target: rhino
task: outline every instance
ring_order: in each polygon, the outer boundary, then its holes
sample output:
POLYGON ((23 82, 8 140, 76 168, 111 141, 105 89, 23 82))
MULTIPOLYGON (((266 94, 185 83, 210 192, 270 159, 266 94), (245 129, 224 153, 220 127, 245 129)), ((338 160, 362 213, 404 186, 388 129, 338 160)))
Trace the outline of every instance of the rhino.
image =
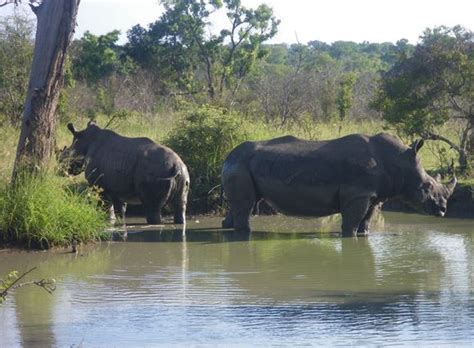
POLYGON ((225 228, 233 228, 237 231, 250 232, 249 218, 255 203, 262 199, 281 212, 288 215, 312 217, 321 217, 341 213, 342 217, 342 237, 368 235, 370 220, 374 213, 387 200, 397 196, 438 216, 444 216, 447 210, 447 202, 453 191, 457 182, 455 176, 445 185, 440 182, 440 178, 434 178, 427 174, 422 167, 417 154, 425 142, 421 139, 408 147, 397 138, 385 132, 372 136, 354 134, 331 140, 321 141, 302 140, 292 136, 285 136, 266 141, 244 142, 232 150, 224 161, 221 174, 223 193, 231 207, 221 225, 225 228))
POLYGON ((85 130, 77 131, 71 122, 67 126, 73 137, 72 145, 61 152, 59 163, 65 165, 68 174, 77 175, 84 171, 86 179, 90 185, 95 185, 102 189, 105 200, 111 207, 111 219, 116 214, 124 217, 127 204, 142 204, 148 224, 158 224, 162 223, 161 209, 169 202, 173 209, 175 223, 184 225, 185 219, 187 199, 190 183, 190 177, 186 166, 179 156, 170 148, 160 145, 145 137, 133 138, 122 136, 109 129, 102 129, 93 122, 89 122, 85 130))

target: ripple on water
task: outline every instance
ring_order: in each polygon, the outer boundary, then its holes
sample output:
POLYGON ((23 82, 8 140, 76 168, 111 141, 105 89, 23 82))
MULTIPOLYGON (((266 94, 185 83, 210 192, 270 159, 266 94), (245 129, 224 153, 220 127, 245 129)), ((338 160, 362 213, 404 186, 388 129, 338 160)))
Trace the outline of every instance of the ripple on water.
MULTIPOLYGON (((22 346, 22 338, 37 332, 34 328, 40 312, 48 319, 43 321, 45 335, 34 335, 37 345, 69 346, 83 342, 83 346, 90 346, 223 345, 227 346, 368 345, 472 345, 474 338, 474 296, 473 291, 474 243, 471 230, 464 230, 454 222, 432 226, 427 218, 409 216, 407 224, 388 222, 385 231, 376 232, 366 239, 343 239, 316 233, 312 222, 304 222, 298 227, 306 236, 279 233, 273 238, 260 228, 264 219, 257 224, 259 231, 254 240, 226 242, 218 238, 218 232, 195 231, 195 241, 181 242, 149 237, 155 242, 143 242, 139 237, 132 243, 113 243, 76 259, 44 259, 31 254, 20 256, 31 264, 41 264, 41 269, 52 270, 59 280, 57 292, 44 302, 44 294, 33 289, 21 289, 0 312, 0 346, 22 346), (10 330, 8 335, 2 335, 2 328, 10 330)), ((10 261, 0 255, 0 267, 11 268, 18 260, 10 261)), ((206 218, 201 218, 200 228, 205 230, 206 218)), ((284 227, 292 226, 294 219, 284 227)))

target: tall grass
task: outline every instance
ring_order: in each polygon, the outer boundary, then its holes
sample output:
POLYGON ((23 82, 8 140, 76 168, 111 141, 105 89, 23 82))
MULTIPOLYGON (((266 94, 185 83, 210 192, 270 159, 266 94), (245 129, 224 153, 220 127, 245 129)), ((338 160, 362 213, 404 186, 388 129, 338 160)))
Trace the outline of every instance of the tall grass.
POLYGON ((104 237, 103 231, 106 225, 106 214, 98 208, 98 197, 90 189, 83 192, 74 192, 68 188, 67 179, 44 174, 35 176, 27 175, 21 175, 13 185, 4 182, 0 190, 0 242, 8 244, 25 246, 29 248, 47 249, 56 246, 66 246, 74 241, 81 242, 88 242, 98 240, 104 237))
POLYGON ((4 182, 10 180, 12 172, 16 151, 16 147, 18 140, 19 131, 8 125, 3 125, 0 129, 0 182, 4 182))

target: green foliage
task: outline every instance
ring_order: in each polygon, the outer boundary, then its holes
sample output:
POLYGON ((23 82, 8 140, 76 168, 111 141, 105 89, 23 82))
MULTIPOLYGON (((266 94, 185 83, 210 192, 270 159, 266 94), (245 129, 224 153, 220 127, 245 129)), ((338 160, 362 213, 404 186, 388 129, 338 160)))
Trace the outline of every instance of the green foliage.
POLYGON ((0 279, 0 305, 4 302, 8 293, 8 290, 14 285, 17 280, 19 276, 18 271, 11 271, 2 279, 0 279))
POLYGON ((436 159, 436 172, 443 176, 448 176, 452 175, 453 165, 455 162, 455 155, 446 144, 439 142, 433 142, 427 146, 431 152, 434 159, 436 159))
POLYGON ((339 113, 339 117, 340 121, 344 121, 347 117, 350 109, 353 96, 353 89, 355 85, 357 79, 356 75, 352 73, 349 73, 345 75, 340 83, 340 88, 337 99, 337 104, 339 113))
POLYGON ((261 43, 275 35, 279 21, 274 18, 272 8, 262 4, 255 9, 249 9, 242 6, 240 0, 207 1, 187 0, 162 0, 166 10, 159 20, 151 24, 148 30, 136 25, 128 34, 129 42, 126 49, 129 55, 144 67, 149 67, 162 77, 175 79, 176 87, 184 89, 190 92, 205 91, 211 99, 222 96, 226 89, 233 95, 238 88, 242 79, 251 71, 255 62, 265 56, 265 51, 261 49, 261 43), (210 16, 222 7, 225 11, 230 23, 230 27, 222 30, 219 34, 210 34, 210 16))
POLYGON ((73 56, 73 71, 75 78, 90 83, 96 83, 100 80, 110 75, 115 72, 126 74, 134 69, 134 64, 128 57, 121 57, 120 47, 116 45, 121 31, 115 30, 104 35, 96 36, 87 31, 82 38, 74 43, 72 52, 73 56))
POLYGON ((209 191, 220 183, 221 166, 226 156, 235 146, 248 139, 249 133, 249 127, 240 115, 227 110, 208 106, 203 106, 189 112, 182 118, 171 132, 165 144, 175 150, 187 165, 190 172, 192 190, 190 200, 191 208, 207 211, 216 207, 218 200, 217 190, 210 196, 209 191))
POLYGON ((46 175, 31 176, 21 174, 14 184, 4 183, 0 190, 0 242, 25 246, 29 248, 38 248, 45 249, 56 246, 66 246, 74 241, 81 242, 87 242, 100 239, 106 222, 106 214, 98 208, 99 197, 91 190, 87 190, 81 193, 72 191, 67 185, 67 179, 46 175))
POLYGON ((6 121, 15 126, 20 124, 24 103, 26 96, 33 52, 33 42, 34 22, 25 15, 15 12, 14 15, 0 18, 0 121, 6 121))
POLYGON ((422 42, 416 46, 411 55, 400 54, 396 63, 389 71, 383 74, 379 93, 373 104, 375 108, 383 112, 385 120, 402 132, 411 135, 420 135, 428 139, 439 140, 446 142, 459 153, 459 162, 462 170, 466 170, 468 166, 467 158, 471 134, 474 129, 474 33, 458 26, 453 28, 441 27, 427 29, 422 37, 422 42), (439 134, 439 127, 449 121, 456 122, 461 129, 458 144, 439 134))

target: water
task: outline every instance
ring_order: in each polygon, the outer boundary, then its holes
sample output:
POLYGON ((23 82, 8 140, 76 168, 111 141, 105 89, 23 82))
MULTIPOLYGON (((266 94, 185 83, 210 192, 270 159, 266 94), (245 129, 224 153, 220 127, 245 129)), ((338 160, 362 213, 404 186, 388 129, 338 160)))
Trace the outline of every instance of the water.
POLYGON ((200 217, 189 222, 184 242, 181 230, 168 225, 160 231, 139 225, 129 229, 127 242, 115 242, 81 248, 77 255, 68 253, 0 251, 0 275, 14 268, 21 271, 34 266, 39 267, 30 278, 55 277, 58 290, 51 296, 38 287, 21 288, 11 295, 0 310, 0 347, 43 346, 211 346, 427 345, 473 346, 474 338, 474 240, 474 220, 439 219, 416 215, 385 213, 368 238, 342 239, 332 231, 339 231, 336 220, 302 220, 278 216, 253 218, 254 231, 250 239, 220 230, 218 218, 200 217))

